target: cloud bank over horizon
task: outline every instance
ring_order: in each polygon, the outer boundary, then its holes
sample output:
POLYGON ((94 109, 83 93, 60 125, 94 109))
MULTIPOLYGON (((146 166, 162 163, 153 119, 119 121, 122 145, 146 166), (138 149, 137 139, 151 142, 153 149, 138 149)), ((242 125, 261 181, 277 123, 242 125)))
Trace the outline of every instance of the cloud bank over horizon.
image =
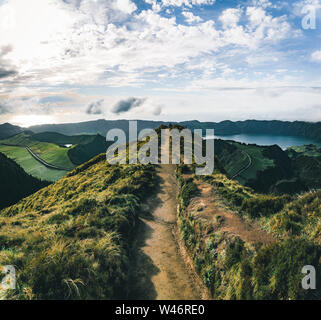
POLYGON ((241 1, 185 0, 0 0, 0 122, 8 121, 18 123, 26 113, 51 122, 85 121, 100 118, 116 119, 121 118, 138 119, 221 121, 219 120, 270 119, 321 121, 321 0, 296 0, 291 2, 279 0, 245 0, 241 1), (303 10, 307 6, 314 7, 316 16, 316 30, 306 30, 302 28, 303 10))

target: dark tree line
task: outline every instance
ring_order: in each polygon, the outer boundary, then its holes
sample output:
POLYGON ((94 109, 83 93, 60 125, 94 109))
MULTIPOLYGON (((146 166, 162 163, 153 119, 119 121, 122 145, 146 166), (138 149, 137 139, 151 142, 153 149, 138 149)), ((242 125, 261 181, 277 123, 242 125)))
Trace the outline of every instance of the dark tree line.
POLYGON ((0 153, 0 209, 7 207, 17 202, 23 198, 32 194, 42 188, 50 184, 50 183, 46 181, 42 181, 38 179, 33 177, 25 172, 18 164, 4 155, 5 154, 0 153))

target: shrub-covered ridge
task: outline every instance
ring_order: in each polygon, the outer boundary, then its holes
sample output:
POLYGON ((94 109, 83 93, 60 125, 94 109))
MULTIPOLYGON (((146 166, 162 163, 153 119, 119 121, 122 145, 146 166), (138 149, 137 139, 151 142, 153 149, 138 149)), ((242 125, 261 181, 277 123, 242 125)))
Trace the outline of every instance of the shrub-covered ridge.
POLYGON ((54 184, 24 199, 17 204, 0 212, 0 265, 14 265, 17 273, 17 290, 8 292, 6 298, 17 299, 108 299, 123 298, 127 296, 128 253, 130 240, 142 199, 154 184, 155 170, 153 166, 130 165, 110 166, 105 160, 105 156, 101 155, 79 168, 54 184))
POLYGON ((280 300, 297 299, 320 299, 321 277, 317 277, 317 290, 302 290, 301 281, 304 276, 301 272, 303 265, 314 265, 317 270, 317 276, 321 273, 320 262, 321 253, 320 238, 320 191, 305 194, 296 198, 287 196, 260 195, 217 172, 211 176, 201 177, 186 174, 190 171, 184 165, 177 168, 177 176, 180 188, 179 197, 180 206, 178 216, 178 223, 181 236, 193 261, 196 270, 215 299, 252 299, 267 300, 276 299, 280 300), (266 229, 270 234, 266 233, 266 237, 258 236, 265 230, 259 229, 253 230, 261 227, 266 229), (257 239, 250 236, 251 231, 258 235, 257 239), (242 225, 248 225, 248 229, 242 230, 242 225), (207 202, 204 196, 205 189, 207 193, 207 202), (199 196, 201 191, 199 187, 203 188, 203 193, 199 196))

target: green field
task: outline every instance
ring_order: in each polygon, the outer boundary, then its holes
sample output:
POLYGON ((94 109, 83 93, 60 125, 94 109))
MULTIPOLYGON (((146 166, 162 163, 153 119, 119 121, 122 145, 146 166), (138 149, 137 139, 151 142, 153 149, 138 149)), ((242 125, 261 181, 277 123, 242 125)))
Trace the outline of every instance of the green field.
POLYGON ((60 147, 54 144, 48 143, 38 142, 40 143, 35 143, 29 147, 32 149, 33 153, 34 152, 40 157, 44 160, 49 163, 60 167, 73 169, 75 166, 70 160, 68 156, 68 150, 69 149, 60 147))
POLYGON ((295 146, 287 149, 286 152, 288 153, 289 157, 294 158, 301 156, 316 157, 320 157, 321 155, 321 147, 320 147, 313 145, 306 145, 302 146, 295 146))
POLYGON ((38 178, 45 180, 54 181, 64 176, 67 171, 71 171, 77 166, 89 160, 99 154, 105 152, 107 145, 105 139, 101 136, 96 135, 90 136, 67 136, 52 132, 48 132, 39 134, 34 134, 30 131, 26 131, 4 140, 0 140, 0 152, 2 152, 22 166, 26 172, 38 178), (32 157, 25 148, 29 147, 36 155, 49 164, 61 168, 68 170, 63 171, 47 168, 32 157), (72 146, 69 148, 64 146, 68 144, 72 146))
POLYGON ((225 170, 227 171, 230 177, 232 177, 245 167, 246 167, 249 161, 247 155, 243 152, 240 150, 238 150, 236 154, 228 161, 225 162, 224 165, 225 170))
POLYGON ((23 133, 15 136, 9 139, 0 141, 1 143, 19 146, 23 146, 23 147, 27 146, 42 159, 50 164, 55 165, 60 167, 73 169, 75 166, 70 160, 68 156, 68 148, 61 147, 53 143, 41 142, 37 141, 33 139, 27 133, 23 133))
MULTIPOLYGON (((51 181, 55 181, 63 177, 68 171, 62 171, 58 170, 50 169, 46 167, 32 157, 27 150, 23 147, 8 146, 0 145, 0 151, 8 157, 17 162, 25 171, 33 176, 43 180, 51 181)), ((47 158, 46 161, 51 162, 47 158)), ((45 157, 44 158, 45 161, 45 157)))
POLYGON ((56 181, 65 175, 68 171, 57 170, 48 168, 33 158, 25 148, 27 146, 36 154, 45 161, 50 164, 60 167, 73 169, 75 166, 70 160, 68 156, 68 148, 61 147, 53 143, 41 142, 32 139, 28 133, 21 133, 11 138, 0 141, 0 143, 11 145, 11 146, 0 145, 0 151, 18 163, 25 171, 33 176, 43 180, 56 181))
MULTIPOLYGON (((262 152, 263 152, 264 147, 260 147, 255 145, 247 145, 235 142, 229 142, 241 150, 247 153, 251 157, 252 161, 252 165, 236 179, 242 184, 251 179, 256 179, 258 171, 262 171, 269 167, 274 167, 274 161, 264 156, 262 152)), ((236 167, 239 168, 241 163, 247 165, 248 161, 243 159, 236 160, 236 167)))

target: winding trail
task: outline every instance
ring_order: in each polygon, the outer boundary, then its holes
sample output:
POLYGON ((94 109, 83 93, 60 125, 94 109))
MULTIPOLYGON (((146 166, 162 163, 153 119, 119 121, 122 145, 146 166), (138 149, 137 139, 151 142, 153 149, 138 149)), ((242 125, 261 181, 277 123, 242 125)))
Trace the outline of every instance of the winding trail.
POLYGON ((69 168, 65 168, 53 165, 48 163, 44 160, 41 158, 35 153, 27 146, 18 145, 10 144, 0 143, 0 145, 12 147, 16 147, 25 148, 34 159, 39 162, 46 167, 51 169, 63 171, 70 171, 74 169, 69 168))
POLYGON ((244 172, 251 167, 252 163, 252 159, 250 155, 246 152, 242 150, 243 153, 245 153, 249 160, 249 162, 246 167, 242 168, 239 172, 232 177, 232 179, 234 179, 244 172))
POLYGON ((202 298, 203 290, 200 283, 195 279, 195 274, 186 262, 181 253, 177 238, 175 237, 177 213, 177 204, 176 197, 178 189, 175 176, 175 165, 160 165, 157 169, 159 181, 159 188, 157 192, 146 205, 144 216, 140 219, 138 230, 138 235, 133 247, 135 248, 132 253, 133 259, 131 279, 133 279, 129 298, 142 300, 157 299, 174 300, 178 299, 183 300, 199 300, 202 298))
POLYGON ((26 150, 30 153, 33 158, 45 166, 51 169, 59 170, 64 171, 70 171, 73 169, 68 168, 64 168, 53 165, 48 163, 41 158, 36 154, 27 146, 26 145, 26 150))

